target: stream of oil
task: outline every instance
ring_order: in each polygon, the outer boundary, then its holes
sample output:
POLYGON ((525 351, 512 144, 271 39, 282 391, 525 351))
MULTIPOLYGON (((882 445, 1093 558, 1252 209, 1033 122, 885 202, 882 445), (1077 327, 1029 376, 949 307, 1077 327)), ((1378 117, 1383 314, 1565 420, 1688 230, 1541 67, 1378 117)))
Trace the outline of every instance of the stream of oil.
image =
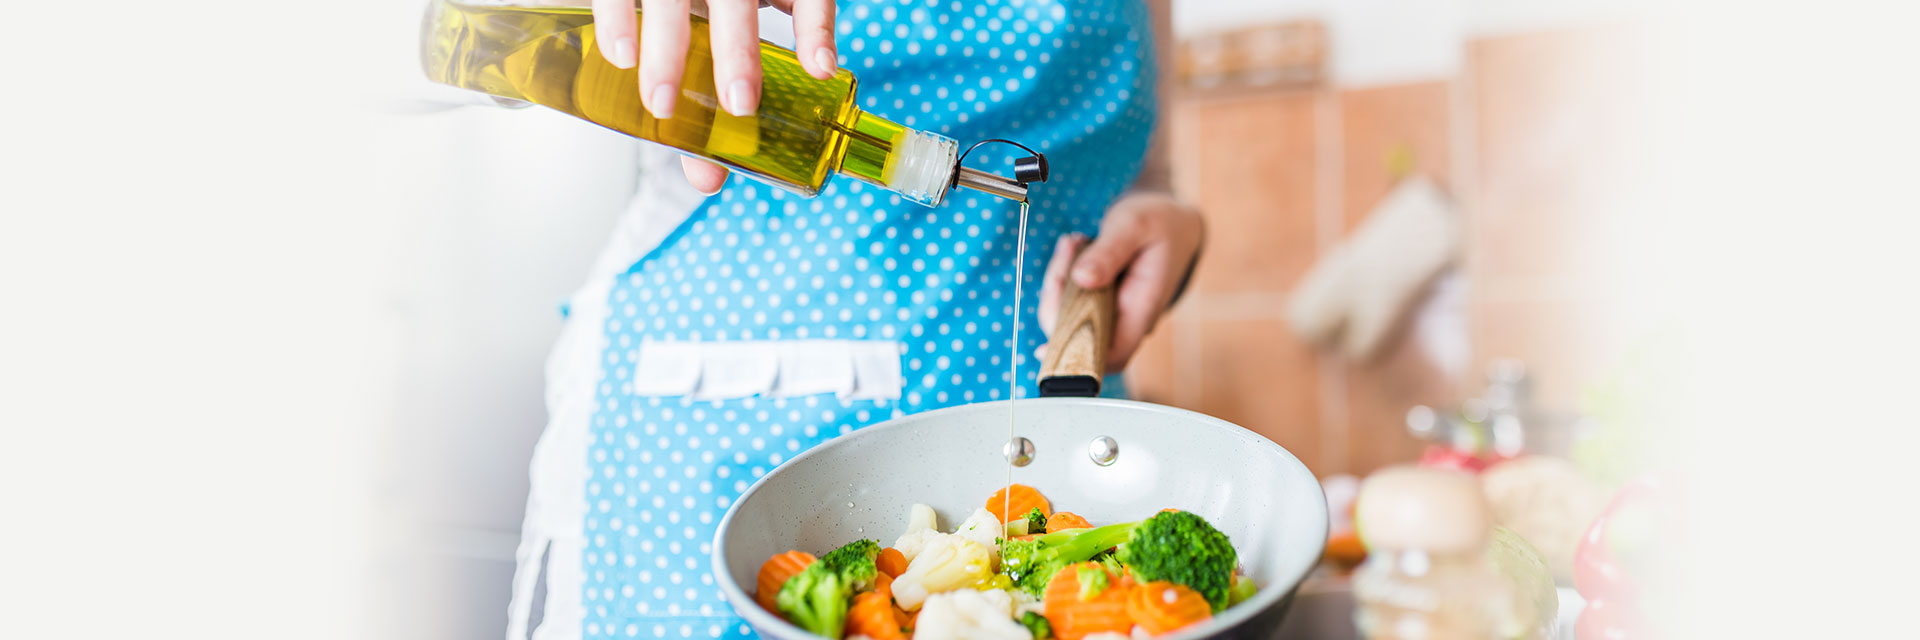
POLYGON ((1024 198, 1021 202, 1016 243, 1015 268, 1010 345, 1009 350, 1008 434, 1004 451, 1007 461, 1006 483, 1003 489, 1003 516, 1009 523, 1017 517, 1010 512, 1011 490, 1015 457, 1019 454, 1019 448, 1014 444, 1015 433, 1014 410, 1019 384, 1018 365, 1020 358, 1020 326, 1025 247, 1029 204, 1024 198))

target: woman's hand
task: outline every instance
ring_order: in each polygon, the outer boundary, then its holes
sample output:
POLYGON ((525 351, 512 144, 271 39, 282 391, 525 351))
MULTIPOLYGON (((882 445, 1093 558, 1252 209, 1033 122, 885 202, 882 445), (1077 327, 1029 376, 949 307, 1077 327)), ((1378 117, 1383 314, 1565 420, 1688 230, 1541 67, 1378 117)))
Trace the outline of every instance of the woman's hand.
MULTIPOLYGON (((1082 289, 1116 285, 1116 320, 1107 365, 1109 372, 1123 370, 1143 340, 1172 303, 1191 272, 1204 237, 1204 225, 1199 213, 1166 193, 1138 192, 1121 197, 1109 210, 1102 223, 1098 237, 1091 239, 1075 234, 1061 238, 1044 276, 1038 319, 1049 334, 1058 311, 1062 287, 1069 276, 1082 289)), ((1045 345, 1039 352, 1044 359, 1045 345)))
MULTIPOLYGON (((641 102, 657 119, 671 118, 679 95, 690 38, 690 14, 703 5, 709 21, 714 85, 723 109, 734 116, 754 116, 760 97, 762 76, 757 18, 760 2, 753 0, 593 0, 592 9, 600 54, 622 70, 637 67, 641 102), (643 23, 635 19, 636 1, 645 15, 643 23)), ((771 0, 768 4, 794 16, 796 50, 803 67, 816 78, 830 79, 838 67, 834 41, 834 0, 771 0)), ((690 183, 705 194, 719 190, 728 174, 726 168, 690 157, 682 161, 690 183)))

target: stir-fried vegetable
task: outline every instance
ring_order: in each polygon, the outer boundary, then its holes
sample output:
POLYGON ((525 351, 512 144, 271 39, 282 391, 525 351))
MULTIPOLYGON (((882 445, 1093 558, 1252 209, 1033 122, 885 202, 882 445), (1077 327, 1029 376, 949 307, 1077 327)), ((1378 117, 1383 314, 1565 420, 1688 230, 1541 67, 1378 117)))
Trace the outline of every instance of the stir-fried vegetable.
POLYGON ((1025 514, 1037 508, 1044 516, 1052 513, 1051 505, 1037 489, 1027 485, 1014 484, 1003 488, 988 498, 985 508, 1002 523, 1011 522, 1015 514, 1025 514))
POLYGON ((897 549, 889 547, 881 550, 880 554, 876 557, 876 567, 882 573, 892 577, 896 577, 903 573, 908 565, 908 561, 904 554, 897 549))
POLYGON ((1228 538, 1199 516, 1187 512, 1165 511, 1147 519, 1134 528, 1127 543, 1119 549, 1117 559, 1142 581, 1166 581, 1187 586, 1199 592, 1216 612, 1225 609, 1229 602, 1228 594, 1237 560, 1237 555, 1228 538))
POLYGON ((817 560, 813 555, 795 550, 791 550, 772 557, 763 564, 758 573, 757 580, 756 600, 764 609, 777 610, 776 598, 786 582, 817 560))
POLYGON ((1156 635, 1177 630, 1210 619, 1212 612, 1209 603, 1197 592, 1183 585, 1167 582, 1149 582, 1135 587, 1127 601, 1127 611, 1132 620, 1150 634, 1156 635))
POLYGON ((1030 631, 1011 618, 1012 600, 1006 592, 998 590, 979 591, 961 590, 931 596, 920 614, 914 640, 1030 640, 1030 631))
POLYGON ((1028 540, 1001 540, 1000 549, 1005 573, 1021 588, 1035 595, 1044 594, 1051 578, 1064 567, 1091 559, 1096 555, 1126 541, 1136 523, 1124 523, 1089 529, 1057 531, 1028 540))
POLYGON ((776 599, 777 611, 788 620, 814 633, 832 638, 840 638, 844 629, 850 600, 854 593, 872 588, 878 572, 874 561, 880 550, 876 541, 859 540, 831 552, 790 579, 783 585, 776 599))
POLYGON ((1052 522, 1047 515, 1041 512, 1040 508, 1036 507, 1028 512, 1025 517, 1027 524, 1027 534, 1042 534, 1047 532, 1049 524, 1052 522))
POLYGON ((1091 522, 1076 514, 1064 511, 1055 513, 1046 519, 1044 529, 1050 531, 1072 529, 1093 528, 1091 522))
POLYGON ((845 632, 850 636, 864 636, 873 640, 906 640, 907 634, 902 630, 906 623, 903 613, 897 616, 889 595, 878 590, 860 594, 856 596, 849 610, 845 632))
POLYGON ((1110 586, 1109 573, 1102 565, 1090 563, 1076 567, 1076 572, 1079 585, 1079 597, 1081 601, 1090 601, 1098 597, 1110 586))
POLYGON ((1053 637, 1051 626, 1047 619, 1040 614, 1032 611, 1028 611, 1021 614, 1019 622, 1028 629, 1032 636, 1033 640, 1048 640, 1053 637))
POLYGON ((1131 586, 1126 578, 1108 575, 1103 567, 1095 562, 1062 567, 1050 580, 1045 595, 1046 615, 1055 634, 1063 640, 1078 640, 1090 634, 1109 632, 1127 634, 1135 624, 1126 611, 1126 600, 1131 586), (1095 576, 1110 586, 1100 589, 1090 589, 1084 585, 1082 576, 1095 576), (1083 597, 1091 593, 1093 597, 1083 597))
POLYGON ((917 610, 931 594, 946 592, 971 587, 994 576, 995 568, 989 548, 957 535, 948 535, 934 541, 915 558, 893 584, 894 597, 901 607, 909 611, 917 610))
POLYGON ((1046 498, 1030 487, 1015 484, 998 493, 950 532, 943 532, 931 507, 913 505, 906 529, 892 547, 882 549, 876 541, 860 540, 818 558, 797 550, 776 555, 760 568, 756 598, 791 622, 816 634, 836 640, 1090 640, 1159 635, 1205 622, 1222 609, 1254 597, 1254 581, 1236 572, 1237 555, 1226 536, 1198 515, 1167 508, 1142 521, 1098 526, 1070 512, 1052 512, 1046 498), (1009 491, 1017 509, 1005 509, 1009 491), (1004 513, 1022 514, 1007 522, 1004 513))
POLYGON ((1229 607, 1236 605, 1249 599, 1256 594, 1257 587, 1251 578, 1236 574, 1233 579, 1232 587, 1229 592, 1229 607))

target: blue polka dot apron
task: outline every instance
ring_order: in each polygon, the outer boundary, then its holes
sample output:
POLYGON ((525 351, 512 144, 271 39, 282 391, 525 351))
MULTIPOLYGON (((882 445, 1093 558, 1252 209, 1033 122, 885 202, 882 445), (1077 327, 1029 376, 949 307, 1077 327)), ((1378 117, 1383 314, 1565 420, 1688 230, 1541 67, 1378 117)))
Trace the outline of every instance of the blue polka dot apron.
MULTIPOLYGON (((604 346, 585 445, 584 517, 579 534, 579 634, 587 637, 704 638, 753 635, 723 599, 710 569, 711 540, 719 517, 749 484, 795 454, 842 434, 899 415, 1006 396, 1018 204, 975 192, 958 190, 940 208, 926 208, 862 182, 836 177, 811 200, 736 176, 610 285, 600 326, 604 346)), ((841 1, 838 38, 843 64, 858 76, 860 106, 914 128, 942 133, 966 144, 986 138, 1012 138, 1048 155, 1053 179, 1033 189, 1018 353, 1029 354, 1044 338, 1035 321, 1039 280, 1059 235, 1094 232, 1106 207, 1130 185, 1140 169, 1155 115, 1150 16, 1140 0, 1051 1, 1047 0, 841 1)), ((1005 172, 1014 155, 990 144, 970 155, 968 165, 1005 172)), ((1034 362, 1023 357, 1019 394, 1033 387, 1034 362)))

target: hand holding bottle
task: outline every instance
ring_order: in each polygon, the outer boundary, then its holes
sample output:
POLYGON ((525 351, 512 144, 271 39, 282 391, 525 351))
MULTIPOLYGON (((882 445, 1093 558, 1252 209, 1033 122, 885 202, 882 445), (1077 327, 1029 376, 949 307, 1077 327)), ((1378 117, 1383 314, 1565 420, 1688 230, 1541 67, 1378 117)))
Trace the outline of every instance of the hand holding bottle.
MULTIPOLYGON (((755 0, 592 0, 595 34, 601 55, 622 69, 637 67, 641 102, 656 118, 671 118, 681 85, 690 39, 689 16, 703 7, 710 23, 714 81, 722 109, 735 116, 751 116, 757 111, 761 93, 762 70, 760 65, 758 13, 761 3, 755 0), (636 20, 636 3, 646 20, 636 20)), ((770 0, 767 4, 794 16, 795 52, 808 73, 819 79, 831 78, 837 67, 834 39, 835 6, 833 0, 770 0)), ((705 161, 682 159, 689 181, 702 192, 716 192, 726 179, 727 169, 705 161)))

